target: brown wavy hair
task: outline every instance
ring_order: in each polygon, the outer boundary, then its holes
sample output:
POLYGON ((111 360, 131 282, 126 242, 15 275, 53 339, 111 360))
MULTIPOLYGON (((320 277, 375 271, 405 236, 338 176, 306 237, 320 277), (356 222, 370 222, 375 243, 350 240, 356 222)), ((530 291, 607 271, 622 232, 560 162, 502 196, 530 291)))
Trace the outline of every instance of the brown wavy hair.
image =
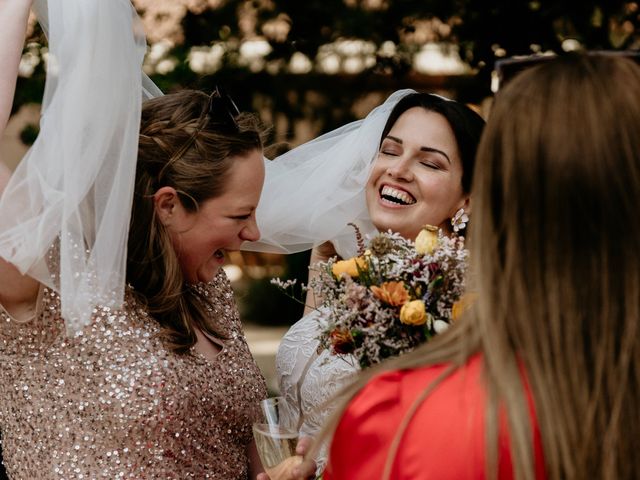
MULTIPOLYGON (((224 193, 225 184, 232 167, 232 157, 262 149, 264 130, 255 116, 243 112, 231 120, 232 115, 225 111, 209 111, 211 97, 199 91, 186 90, 150 100, 143 104, 133 205, 128 242, 127 281, 132 285, 137 298, 147 306, 149 314, 159 322, 171 348, 178 352, 184 352, 197 342, 194 326, 219 338, 225 338, 225 333, 218 328, 207 313, 205 304, 197 289, 185 284, 179 261, 168 232, 156 215, 153 198, 154 193, 163 186, 173 187, 178 193, 179 199, 186 210, 195 212, 201 203, 224 193)), ((220 103, 214 105, 224 109, 224 105, 220 103)))
MULTIPOLYGON (((498 409, 504 407, 507 416, 515 479, 535 479, 531 421, 519 366, 524 366, 533 396, 544 452, 547 479, 633 479, 640 472, 638 407, 640 403, 640 226, 636 219, 640 206, 640 67, 628 59, 574 53, 525 70, 499 93, 479 148, 472 191, 475 217, 470 231, 471 257, 479 298, 473 310, 446 332, 418 350, 368 372, 345 393, 351 399, 371 377, 382 370, 414 368, 446 362, 450 364, 448 375, 464 364, 473 354, 481 353, 484 363, 483 381, 488 393, 487 428, 487 478, 497 478, 498 409)), ((400 439, 415 410, 411 411, 398 429, 386 466, 394 463, 400 439)), ((436 382, 425 389, 424 397, 438 387, 436 382)), ((337 416, 328 427, 336 427, 337 416)))

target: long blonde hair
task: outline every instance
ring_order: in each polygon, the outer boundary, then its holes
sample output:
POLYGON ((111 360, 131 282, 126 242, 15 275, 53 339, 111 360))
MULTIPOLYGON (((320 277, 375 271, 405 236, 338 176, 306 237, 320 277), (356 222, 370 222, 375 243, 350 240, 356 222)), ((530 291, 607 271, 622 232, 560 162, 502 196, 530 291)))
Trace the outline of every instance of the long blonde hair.
POLYGON ((498 96, 479 148, 473 187, 474 217, 470 237, 473 272, 479 297, 473 311, 446 333, 420 349, 366 374, 346 394, 352 397, 372 375, 383 369, 416 367, 448 361, 455 369, 476 353, 482 354, 485 366, 483 380, 488 393, 487 430, 487 471, 489 478, 497 476, 498 407, 506 408, 515 478, 535 479, 530 415, 519 367, 523 366, 532 392, 543 446, 547 478, 558 479, 634 479, 640 471, 640 456, 636 453, 640 440, 640 225, 636 220, 640 207, 640 68, 628 59, 580 54, 560 58, 522 72, 498 96))

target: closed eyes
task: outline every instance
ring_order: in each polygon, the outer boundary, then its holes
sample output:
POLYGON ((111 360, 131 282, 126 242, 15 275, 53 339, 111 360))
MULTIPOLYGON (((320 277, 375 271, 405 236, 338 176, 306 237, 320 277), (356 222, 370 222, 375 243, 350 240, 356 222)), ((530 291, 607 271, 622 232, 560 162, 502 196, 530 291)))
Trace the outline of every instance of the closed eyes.
MULTIPOLYGON (((424 166, 431 169, 436 170, 441 170, 442 166, 438 162, 430 161, 420 161, 419 163, 424 166)), ((394 157, 398 157, 402 155, 402 152, 397 151, 392 149, 384 149, 380 151, 380 154, 387 156, 394 157)))
POLYGON ((440 170, 441 168, 441 166, 437 164, 430 162, 420 162, 420 164, 428 168, 435 170, 440 170))
POLYGON ((384 150, 383 150, 379 153, 389 156, 399 156, 400 154, 396 152, 384 150))

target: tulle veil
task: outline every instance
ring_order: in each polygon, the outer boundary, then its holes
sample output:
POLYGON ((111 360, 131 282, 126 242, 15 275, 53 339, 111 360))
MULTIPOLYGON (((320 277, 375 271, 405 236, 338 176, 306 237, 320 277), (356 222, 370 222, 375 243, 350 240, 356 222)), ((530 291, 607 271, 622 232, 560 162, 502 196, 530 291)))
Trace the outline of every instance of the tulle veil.
MULTIPOLYGON (((115 309, 122 306, 126 277, 127 241, 135 175, 141 105, 142 100, 163 94, 141 70, 146 43, 140 20, 129 0, 34 0, 34 10, 49 40, 48 69, 38 138, 14 173, 0 200, 0 256, 60 294, 62 313, 68 334, 73 335, 89 323, 96 305, 115 309)), ((273 161, 265 159, 266 180, 257 215, 262 234, 261 241, 242 245, 245 250, 291 253, 308 249, 325 240, 332 240, 343 257, 355 254, 354 234, 348 223, 356 223, 365 234, 374 234, 375 228, 368 219, 364 189, 386 120, 396 103, 413 90, 401 90, 393 94, 364 119, 351 123, 296 148, 273 161)))
POLYGON ((48 68, 38 138, 16 169, 0 200, 0 255, 26 273, 60 293, 62 313, 68 333, 73 334, 89 323, 94 305, 116 308, 122 305, 125 285, 127 239, 135 173, 141 105, 142 99, 162 94, 140 71, 146 44, 140 20, 129 0, 35 0, 34 10, 49 40, 48 68))
POLYGON ((383 129, 391 112, 400 99, 415 92, 409 89, 395 91, 385 102, 374 109, 363 119, 348 124, 301 145, 273 160, 265 163, 266 171, 265 184, 256 215, 261 234, 261 241, 243 244, 245 250, 292 253, 306 250, 330 239, 341 256, 350 257, 356 253, 355 231, 348 223, 354 223, 366 237, 378 232, 369 219, 365 198, 365 186, 378 150, 383 129))

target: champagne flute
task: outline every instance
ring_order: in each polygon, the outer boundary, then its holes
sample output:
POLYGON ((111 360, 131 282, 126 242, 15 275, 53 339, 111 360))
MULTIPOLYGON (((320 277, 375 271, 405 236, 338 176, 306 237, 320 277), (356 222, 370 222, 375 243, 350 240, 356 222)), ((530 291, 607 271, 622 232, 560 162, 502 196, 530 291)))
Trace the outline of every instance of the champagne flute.
POLYGON ((266 472, 272 480, 276 480, 290 476, 291 470, 302 461, 302 457, 295 453, 298 437, 298 429, 299 413, 282 397, 274 397, 262 401, 261 406, 263 417, 263 421, 253 425, 254 438, 259 455, 266 472))

